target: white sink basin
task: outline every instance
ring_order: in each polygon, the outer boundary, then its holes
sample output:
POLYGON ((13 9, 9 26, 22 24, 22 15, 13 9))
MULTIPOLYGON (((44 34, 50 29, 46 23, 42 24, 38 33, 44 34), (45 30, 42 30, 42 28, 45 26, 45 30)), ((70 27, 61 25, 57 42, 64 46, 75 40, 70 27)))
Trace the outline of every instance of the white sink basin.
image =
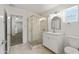
POLYGON ((62 35, 64 33, 57 32, 59 33, 47 32, 45 33, 47 34, 58 35, 62 35))

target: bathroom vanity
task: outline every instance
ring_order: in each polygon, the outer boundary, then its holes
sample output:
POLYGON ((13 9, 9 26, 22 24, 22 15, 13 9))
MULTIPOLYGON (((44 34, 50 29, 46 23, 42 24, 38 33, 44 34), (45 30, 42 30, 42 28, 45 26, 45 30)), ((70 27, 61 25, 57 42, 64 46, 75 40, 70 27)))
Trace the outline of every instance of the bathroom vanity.
POLYGON ((46 32, 47 33, 43 33, 43 45, 52 51, 56 53, 63 53, 64 48, 63 44, 64 46, 63 41, 63 34, 62 33, 58 33, 46 32))

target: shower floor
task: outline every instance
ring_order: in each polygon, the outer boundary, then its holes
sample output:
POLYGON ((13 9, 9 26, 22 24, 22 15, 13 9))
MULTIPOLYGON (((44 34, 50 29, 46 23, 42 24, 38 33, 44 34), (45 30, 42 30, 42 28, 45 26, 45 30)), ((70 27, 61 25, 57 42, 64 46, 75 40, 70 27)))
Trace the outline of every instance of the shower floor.
POLYGON ((16 34, 12 36, 11 41, 11 46, 18 45, 16 44, 21 44, 22 42, 22 33, 16 33, 16 34))

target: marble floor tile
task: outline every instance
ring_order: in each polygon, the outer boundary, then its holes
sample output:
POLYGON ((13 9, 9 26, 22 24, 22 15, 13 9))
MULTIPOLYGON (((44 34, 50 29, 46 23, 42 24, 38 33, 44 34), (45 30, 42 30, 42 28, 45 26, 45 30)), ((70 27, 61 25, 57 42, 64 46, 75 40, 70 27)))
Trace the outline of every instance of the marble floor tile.
POLYGON ((18 44, 20 45, 11 46, 10 53, 11 54, 52 54, 54 53, 50 51, 50 50, 46 48, 41 44, 37 44, 39 45, 32 46, 28 44, 18 44))

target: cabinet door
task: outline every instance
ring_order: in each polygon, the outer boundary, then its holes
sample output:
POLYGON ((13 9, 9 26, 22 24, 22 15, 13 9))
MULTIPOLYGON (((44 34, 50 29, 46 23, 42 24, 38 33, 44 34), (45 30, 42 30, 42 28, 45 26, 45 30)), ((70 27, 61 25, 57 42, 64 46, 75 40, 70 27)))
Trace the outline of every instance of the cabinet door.
POLYGON ((49 43, 49 39, 48 36, 44 35, 43 36, 43 45, 47 47, 49 43))
POLYGON ((50 38, 52 38, 50 42, 51 44, 51 48, 50 46, 51 50, 52 50, 56 53, 62 53, 63 51, 63 40, 62 36, 53 36, 50 38))
POLYGON ((49 35, 43 35, 43 45, 45 46, 54 52, 57 52, 57 38, 56 40, 55 36, 49 35))
POLYGON ((50 42, 50 49, 56 53, 58 52, 58 43, 60 43, 56 41, 58 40, 55 36, 51 36, 49 40, 50 42))
POLYGON ((50 49, 52 51, 56 53, 62 53, 63 49, 63 40, 62 36, 52 35, 47 35, 49 34, 45 35, 47 34, 43 35, 43 45, 50 49))

